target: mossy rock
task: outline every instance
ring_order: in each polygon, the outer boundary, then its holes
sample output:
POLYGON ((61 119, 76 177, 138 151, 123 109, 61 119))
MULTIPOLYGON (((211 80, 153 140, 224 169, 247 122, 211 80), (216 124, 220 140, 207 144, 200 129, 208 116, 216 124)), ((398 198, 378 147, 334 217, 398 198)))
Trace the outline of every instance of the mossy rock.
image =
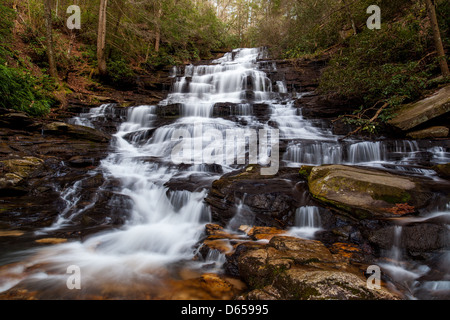
POLYGON ((447 179, 450 179, 450 163, 445 163, 447 164, 440 164, 433 166, 433 170, 435 170, 438 174, 440 176, 447 179))
POLYGON ((311 172, 314 167, 315 166, 302 165, 299 171, 299 173, 303 178, 308 179, 311 172))
POLYGON ((363 219, 377 217, 388 217, 393 215, 393 211, 398 204, 407 204, 415 208, 419 208, 425 206, 429 198, 429 194, 425 188, 417 181, 412 178, 393 174, 380 170, 339 165, 325 165, 312 169, 308 179, 308 183, 311 194, 318 200, 326 204, 331 205, 342 211, 346 212, 359 219, 363 219))
POLYGON ((26 157, 18 159, 13 159, 0 161, 3 171, 9 172, 4 176, 7 178, 11 178, 11 180, 20 180, 29 177, 31 173, 38 169, 43 167, 44 160, 34 157, 26 157))

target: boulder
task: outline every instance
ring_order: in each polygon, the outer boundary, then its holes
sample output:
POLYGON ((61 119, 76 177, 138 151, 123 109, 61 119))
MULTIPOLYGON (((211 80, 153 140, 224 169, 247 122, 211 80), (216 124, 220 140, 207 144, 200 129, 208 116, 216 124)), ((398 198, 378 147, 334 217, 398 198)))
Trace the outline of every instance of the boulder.
POLYGON ((389 121, 390 124, 404 131, 414 128, 428 121, 441 116, 449 112, 450 110, 450 86, 446 86, 427 98, 411 104, 405 105, 397 114, 394 118, 389 121))
POLYGON ((178 103, 174 104, 166 105, 164 106, 158 105, 156 109, 156 113, 158 117, 165 118, 176 118, 180 116, 183 108, 182 104, 178 103))
POLYGON ((311 194, 318 200, 360 219, 378 217, 389 217, 398 215, 402 213, 412 213, 418 208, 424 207, 428 202, 430 195, 426 188, 413 178, 409 177, 392 174, 381 170, 340 165, 323 165, 312 169, 308 179, 308 183, 311 194))
POLYGON ((339 255, 334 255, 319 241, 309 240, 284 236, 274 236, 267 245, 251 246, 242 244, 236 248, 234 260, 227 258, 228 262, 236 261, 240 276, 247 284, 250 291, 240 298, 245 299, 273 299, 280 300, 293 299, 297 300, 330 299, 346 300, 351 299, 396 299, 397 297, 383 288, 376 290, 368 289, 366 280, 359 269, 343 261, 339 255), (238 250, 241 245, 245 246, 245 250, 238 250))

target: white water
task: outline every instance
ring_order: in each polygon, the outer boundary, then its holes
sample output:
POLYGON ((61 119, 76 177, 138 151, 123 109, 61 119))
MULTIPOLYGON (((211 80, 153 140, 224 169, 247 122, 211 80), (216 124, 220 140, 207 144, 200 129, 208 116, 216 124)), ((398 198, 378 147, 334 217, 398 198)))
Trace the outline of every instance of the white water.
MULTIPOLYGON (((211 181, 220 177, 211 175, 200 162, 184 171, 172 163, 170 153, 174 145, 172 137, 175 130, 182 128, 192 133, 195 125, 202 124, 203 128, 214 128, 223 132, 227 129, 236 127, 236 123, 219 118, 210 118, 215 102, 237 103, 241 106, 234 111, 242 115, 250 115, 252 110, 247 101, 248 90, 252 91, 252 102, 269 101, 272 91, 272 84, 263 71, 257 70, 256 59, 265 53, 259 49, 242 49, 226 55, 210 66, 187 66, 184 77, 177 77, 172 92, 159 106, 180 103, 183 117, 173 123, 162 127, 155 128, 156 106, 142 106, 129 109, 126 123, 122 123, 114 137, 112 144, 113 151, 99 166, 106 178, 118 179, 121 183, 119 193, 130 198, 133 204, 130 212, 124 212, 128 222, 120 229, 95 235, 84 241, 75 241, 38 250, 33 255, 31 264, 42 263, 51 267, 47 270, 31 274, 23 281, 36 284, 43 280, 42 287, 54 283, 64 286, 61 280, 68 266, 73 265, 79 266, 82 271, 84 288, 97 287, 106 282, 126 282, 138 279, 156 279, 160 268, 179 261, 192 260, 194 253, 194 247, 204 229, 204 224, 210 221, 210 213, 203 201, 206 195, 206 189, 195 192, 170 190, 163 185, 176 176, 187 178, 194 173, 204 173, 211 181), (142 141, 145 131, 156 129, 150 139, 142 141), (154 157, 155 162, 146 162, 140 159, 154 157)), ((67 205, 50 228, 40 230, 41 233, 57 230, 71 221, 80 211, 72 210, 78 202, 77 193, 79 182, 62 192, 61 196, 67 205)), ((93 126, 91 121, 103 115, 108 104, 92 110, 91 114, 84 114, 73 121, 78 124, 93 126)), ((212 253, 205 259, 208 264, 215 258, 223 264, 223 256, 212 253)), ((179 71, 175 69, 172 74, 174 78, 179 71)), ((224 164, 224 171, 232 170, 224 164)), ((195 157, 195 153, 203 150, 191 150, 195 157)), ((9 289, 7 284, 2 290, 9 289)), ((10 285, 17 283, 13 280, 10 285)))
POLYGON ((295 223, 294 227, 289 229, 289 234, 299 237, 304 238, 312 239, 317 231, 322 230, 319 208, 315 206, 305 206, 297 209, 295 215, 295 223))
MULTIPOLYGON (((186 167, 175 166, 171 159, 171 151, 176 143, 171 139, 176 130, 184 129, 194 137, 187 141, 187 145, 195 145, 194 125, 202 124, 204 130, 217 129, 222 132, 240 127, 236 122, 212 117, 215 103, 230 103, 231 114, 247 117, 251 125, 260 128, 267 128, 269 124, 258 122, 253 116, 252 103, 264 103, 269 105, 270 119, 280 129, 280 138, 290 141, 283 159, 287 165, 344 163, 376 166, 383 164, 403 164, 415 159, 420 149, 415 141, 395 142, 394 150, 389 150, 383 142, 359 141, 340 142, 331 132, 304 118, 288 94, 286 84, 281 81, 273 85, 265 73, 259 69, 256 59, 265 57, 265 51, 258 49, 239 49, 206 66, 187 66, 183 72, 180 68, 173 68, 171 75, 175 80, 172 92, 157 106, 141 106, 129 109, 126 119, 120 126, 111 145, 112 152, 99 166, 106 178, 117 179, 122 184, 117 192, 130 198, 133 204, 131 211, 122 213, 128 220, 122 228, 95 235, 84 241, 77 241, 28 252, 33 256, 26 266, 48 266, 21 278, 25 268, 16 267, 10 271, 13 276, 0 289, 4 291, 23 280, 46 287, 56 284, 65 287, 67 266, 76 265, 81 268, 83 277, 83 288, 98 287, 107 282, 128 282, 158 279, 162 269, 181 261, 191 261, 195 253, 194 247, 210 218, 209 208, 203 203, 207 189, 190 192, 186 190, 168 192, 164 184, 175 177, 187 179, 193 174, 201 174, 212 181, 220 176, 213 173, 200 161, 186 167), (157 127, 155 123, 157 107, 165 107, 173 104, 180 105, 182 117, 168 125, 157 127), (154 158, 154 162, 142 161, 143 158, 154 158), (154 130, 150 138, 147 132, 154 130)), ((288 231, 295 236, 313 238, 315 233, 321 229, 319 208, 311 206, 297 209, 295 226, 288 231)), ((44 233, 64 228, 76 216, 83 213, 83 209, 77 209, 79 182, 60 193, 66 206, 51 227, 38 231, 44 233)), ((227 227, 235 230, 242 224, 252 225, 253 221, 251 211, 244 203, 245 198, 236 204, 236 214, 227 227)), ((74 119, 75 123, 90 126, 107 112, 109 105, 104 105, 74 119)), ((450 162, 450 155, 441 147, 430 147, 427 151, 435 162, 450 162)), ((427 270, 423 269, 410 271, 400 263, 385 266, 411 275, 412 280, 427 270)), ((225 257, 217 252, 209 252, 206 261, 200 261, 194 266, 199 268, 205 263, 217 262, 220 266, 225 257)), ((190 151, 194 160, 204 151, 192 147, 190 151)), ((446 285, 438 281, 425 285, 440 288, 446 285)), ((222 168, 225 173, 231 171, 232 167, 222 162, 222 168)), ((418 174, 431 174, 426 172, 419 168, 418 174)))
POLYGON ((380 263, 382 270, 392 278, 399 287, 402 287, 405 294, 409 299, 415 299, 422 297, 426 299, 434 296, 448 298, 450 294, 450 250, 449 246, 442 249, 440 254, 434 263, 440 271, 438 278, 426 279, 426 275, 430 273, 433 274, 432 269, 424 262, 411 261, 407 259, 405 249, 402 243, 402 232, 404 227, 412 223, 421 223, 437 219, 441 220, 443 224, 447 229, 447 244, 450 239, 450 202, 443 211, 436 211, 421 217, 408 217, 397 220, 399 224, 394 226, 394 240, 391 248, 386 255, 387 261, 380 263), (420 279, 425 276, 425 280, 420 279))

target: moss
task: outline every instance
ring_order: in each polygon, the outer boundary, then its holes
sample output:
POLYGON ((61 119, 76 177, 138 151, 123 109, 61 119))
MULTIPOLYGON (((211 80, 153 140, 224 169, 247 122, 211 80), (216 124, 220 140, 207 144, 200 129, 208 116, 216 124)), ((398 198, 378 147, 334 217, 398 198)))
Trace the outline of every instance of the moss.
POLYGON ((299 171, 300 176, 307 180, 309 177, 314 166, 312 166, 302 165, 299 171))
POLYGON ((321 261, 317 258, 311 258, 309 259, 298 262, 301 263, 299 264, 306 265, 314 263, 320 263, 321 261))
POLYGON ((304 287, 296 289, 293 294, 294 299, 299 300, 308 300, 314 297, 318 297, 321 296, 320 292, 316 289, 312 287, 306 286, 304 286, 304 287))
POLYGON ((372 195, 372 198, 376 200, 382 200, 386 202, 391 204, 402 203, 406 203, 410 201, 412 196, 408 193, 404 191, 403 191, 398 194, 378 194, 376 193, 372 195))

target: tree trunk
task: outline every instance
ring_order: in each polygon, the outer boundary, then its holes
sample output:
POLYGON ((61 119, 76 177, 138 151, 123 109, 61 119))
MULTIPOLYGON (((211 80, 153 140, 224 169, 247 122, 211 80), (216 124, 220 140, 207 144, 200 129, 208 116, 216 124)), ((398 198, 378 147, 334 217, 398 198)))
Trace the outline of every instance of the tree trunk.
POLYGON ((99 19, 98 33, 97 44, 97 51, 98 71, 100 76, 104 76, 107 74, 106 55, 105 48, 106 50, 106 16, 107 4, 108 0, 100 0, 99 19))
POLYGON ((445 77, 450 75, 449 68, 447 62, 441 37, 437 20, 434 3, 430 0, 426 0, 427 9, 428 13, 431 23, 435 45, 438 56, 440 67, 442 74, 445 77))
POLYGON ((46 39, 47 53, 49 64, 49 72, 52 77, 56 80, 58 80, 58 75, 56 66, 54 50, 53 46, 52 25, 51 0, 45 0, 44 4, 46 35, 46 39))
POLYGON ((156 27, 155 46, 155 52, 158 53, 160 49, 161 35, 161 24, 162 10, 162 6, 161 2, 158 6, 156 17, 156 27))

